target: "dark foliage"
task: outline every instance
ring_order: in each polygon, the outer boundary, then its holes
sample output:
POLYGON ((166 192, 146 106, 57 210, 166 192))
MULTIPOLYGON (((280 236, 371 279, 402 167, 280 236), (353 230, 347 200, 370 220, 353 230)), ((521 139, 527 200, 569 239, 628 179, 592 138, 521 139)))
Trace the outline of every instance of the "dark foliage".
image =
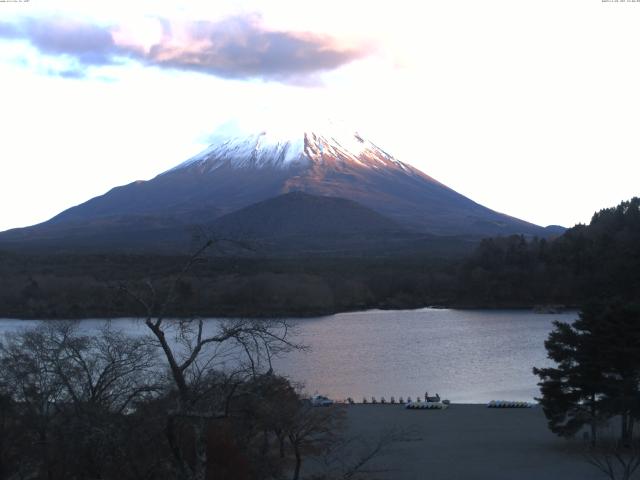
MULTIPOLYGON (((195 264, 178 286, 180 296, 167 313, 176 316, 196 314, 203 316, 306 316, 369 308, 415 308, 431 305, 486 308, 552 306, 575 307, 595 298, 638 298, 640 290, 640 198, 635 198, 616 207, 596 212, 589 226, 579 225, 551 240, 516 236, 485 239, 479 243, 463 238, 441 239, 407 252, 393 251, 336 256, 326 252, 322 255, 262 256, 250 249, 234 248, 215 251, 195 264)), ((160 291, 168 289, 170 274, 186 261, 186 257, 147 255, 34 255, 0 252, 0 316, 23 318, 70 318, 142 315, 136 303, 118 294, 114 286, 124 281, 143 287, 150 279, 160 291)))
POLYGON ((633 436, 633 426, 640 418, 640 305, 626 302, 611 301, 607 302, 592 302, 581 311, 580 318, 570 325, 558 321, 545 344, 549 357, 558 365, 553 368, 534 368, 534 373, 540 377, 541 401, 552 431, 563 436, 572 436, 586 425, 590 426, 592 445, 596 443, 597 426, 603 420, 618 416, 621 420, 620 438, 623 443, 630 444, 633 436))
POLYGON ((180 478, 195 480, 216 479, 251 480, 278 478, 295 470, 305 455, 323 452, 328 436, 340 433, 340 408, 311 409, 287 380, 271 373, 229 376, 210 368, 199 379, 189 381, 194 403, 190 411, 175 410, 179 394, 165 376, 146 340, 128 338, 107 329, 95 338, 81 335, 72 323, 53 322, 42 327, 6 338, 0 346, 0 478, 67 479, 108 479, 129 480, 180 478), (201 475, 195 475, 190 467, 197 463, 197 429, 204 427, 206 463, 201 475), (195 419, 194 412, 201 412, 216 409, 217 414, 195 419))
MULTIPOLYGON (((176 316, 304 316, 360 309, 374 306, 382 308, 418 307, 428 304, 443 304, 452 296, 457 267, 450 257, 417 256, 324 258, 316 257, 274 258, 232 257, 216 255, 200 259, 182 279, 178 287, 179 299, 168 307, 167 313, 176 316)), ((143 290, 149 279, 161 293, 169 288, 171 274, 187 261, 186 257, 109 255, 57 255, 37 256, 0 253, 0 317, 15 318, 72 318, 132 316, 144 314, 136 303, 118 292, 117 286, 123 282, 143 290)))
POLYGON ((581 305, 588 301, 599 298, 638 298, 640 291, 640 198, 635 198, 616 207, 602 210, 594 215, 589 226, 577 225, 554 240, 534 239, 527 241, 523 236, 515 236, 483 240, 473 255, 463 264, 457 283, 456 303, 487 306, 581 305))

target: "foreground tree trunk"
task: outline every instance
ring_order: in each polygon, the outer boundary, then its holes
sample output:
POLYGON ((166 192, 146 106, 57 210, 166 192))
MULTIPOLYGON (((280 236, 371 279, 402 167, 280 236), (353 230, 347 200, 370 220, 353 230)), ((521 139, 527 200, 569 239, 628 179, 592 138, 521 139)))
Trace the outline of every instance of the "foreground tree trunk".
POLYGON ((278 433, 280 434, 277 434, 279 445, 279 454, 281 459, 285 458, 285 437, 282 433, 278 433))
POLYGON ((597 441, 597 414, 596 401, 595 394, 592 394, 591 401, 590 411, 591 417, 591 426, 590 424, 591 432, 591 446, 595 448, 597 441))
POLYGON ((632 445, 633 439, 633 427, 635 420, 634 416, 629 411, 625 411, 621 413, 621 441, 623 446, 628 448, 632 445))
POLYGON ((299 478, 301 467, 302 458, 301 454, 300 449, 297 443, 292 442, 293 444, 294 453, 295 457, 295 467, 293 476, 293 480, 299 480, 299 478))
POLYGON ((207 474, 207 442, 205 433, 206 427, 206 422, 200 419, 196 419, 193 427, 195 439, 195 454, 194 463, 195 461, 194 470, 194 480, 206 480, 207 474))

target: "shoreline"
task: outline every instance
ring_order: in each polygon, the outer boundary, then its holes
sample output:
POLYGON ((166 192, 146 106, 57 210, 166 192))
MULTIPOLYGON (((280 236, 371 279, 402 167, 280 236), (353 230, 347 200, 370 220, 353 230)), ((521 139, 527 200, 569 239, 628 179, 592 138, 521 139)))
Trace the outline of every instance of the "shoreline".
MULTIPOLYGON (((383 312, 416 312, 422 310, 495 311, 528 311, 540 315, 551 315, 579 311, 579 306, 564 305, 559 308, 547 311, 540 305, 517 306, 511 305, 498 306, 494 305, 457 305, 429 305, 414 307, 378 306, 374 305, 351 309, 309 311, 305 312, 285 311, 279 313, 257 314, 244 314, 240 312, 209 312, 194 314, 193 318, 217 318, 228 319, 235 318, 258 319, 281 319, 285 318, 306 319, 317 318, 342 314, 374 312, 378 311, 383 312)), ((21 321, 67 320, 71 321, 88 319, 101 320, 112 320, 145 318, 134 314, 128 315, 120 312, 116 315, 101 314, 60 317, 48 315, 32 315, 0 314, 0 321, 8 320, 21 321)), ((172 318, 190 318, 177 315, 172 318)))

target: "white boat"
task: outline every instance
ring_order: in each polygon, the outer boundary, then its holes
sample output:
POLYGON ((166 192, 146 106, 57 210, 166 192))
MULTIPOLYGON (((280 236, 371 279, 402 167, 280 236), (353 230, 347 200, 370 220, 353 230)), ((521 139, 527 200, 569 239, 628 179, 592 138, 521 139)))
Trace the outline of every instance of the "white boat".
POLYGON ((312 406, 328 406, 333 405, 334 401, 325 396, 319 395, 313 395, 315 396, 311 397, 310 402, 312 406))

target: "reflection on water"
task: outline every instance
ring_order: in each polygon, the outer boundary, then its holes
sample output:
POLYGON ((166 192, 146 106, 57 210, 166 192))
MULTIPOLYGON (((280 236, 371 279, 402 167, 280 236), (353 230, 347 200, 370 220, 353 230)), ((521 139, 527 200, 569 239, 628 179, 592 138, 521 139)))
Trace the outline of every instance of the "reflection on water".
MULTIPOLYGON (((291 320, 297 327, 297 342, 311 346, 310 352, 296 352, 274 362, 277 371, 305 384, 308 392, 320 392, 335 398, 352 397, 358 401, 363 397, 420 396, 427 391, 460 403, 476 403, 496 399, 531 400, 538 395, 537 378, 531 372, 533 366, 548 366, 544 342, 555 320, 570 322, 576 318, 576 313, 542 315, 524 311, 472 311, 425 309, 413 311, 373 311, 339 314, 319 318, 291 320)), ((112 323, 134 334, 145 334, 143 322, 123 318, 112 323)), ((39 322, 8 320, 0 320, 0 333, 35 325, 39 322)), ((83 320, 80 327, 88 332, 98 329, 104 320, 83 320)), ((211 319, 209 325, 214 326, 217 320, 211 319)))
POLYGON ((532 373, 532 367, 548 365, 544 343, 554 320, 573 321, 577 314, 542 315, 524 311, 469 311, 424 309, 416 311, 374 311, 335 315, 318 319, 298 320, 301 341, 312 346, 310 354, 295 354, 282 361, 282 369, 295 379, 306 379, 307 390, 322 392, 340 398, 351 396, 358 401, 364 396, 413 396, 436 393, 455 402, 483 402, 493 399, 531 400, 538 395, 537 378, 532 373))

